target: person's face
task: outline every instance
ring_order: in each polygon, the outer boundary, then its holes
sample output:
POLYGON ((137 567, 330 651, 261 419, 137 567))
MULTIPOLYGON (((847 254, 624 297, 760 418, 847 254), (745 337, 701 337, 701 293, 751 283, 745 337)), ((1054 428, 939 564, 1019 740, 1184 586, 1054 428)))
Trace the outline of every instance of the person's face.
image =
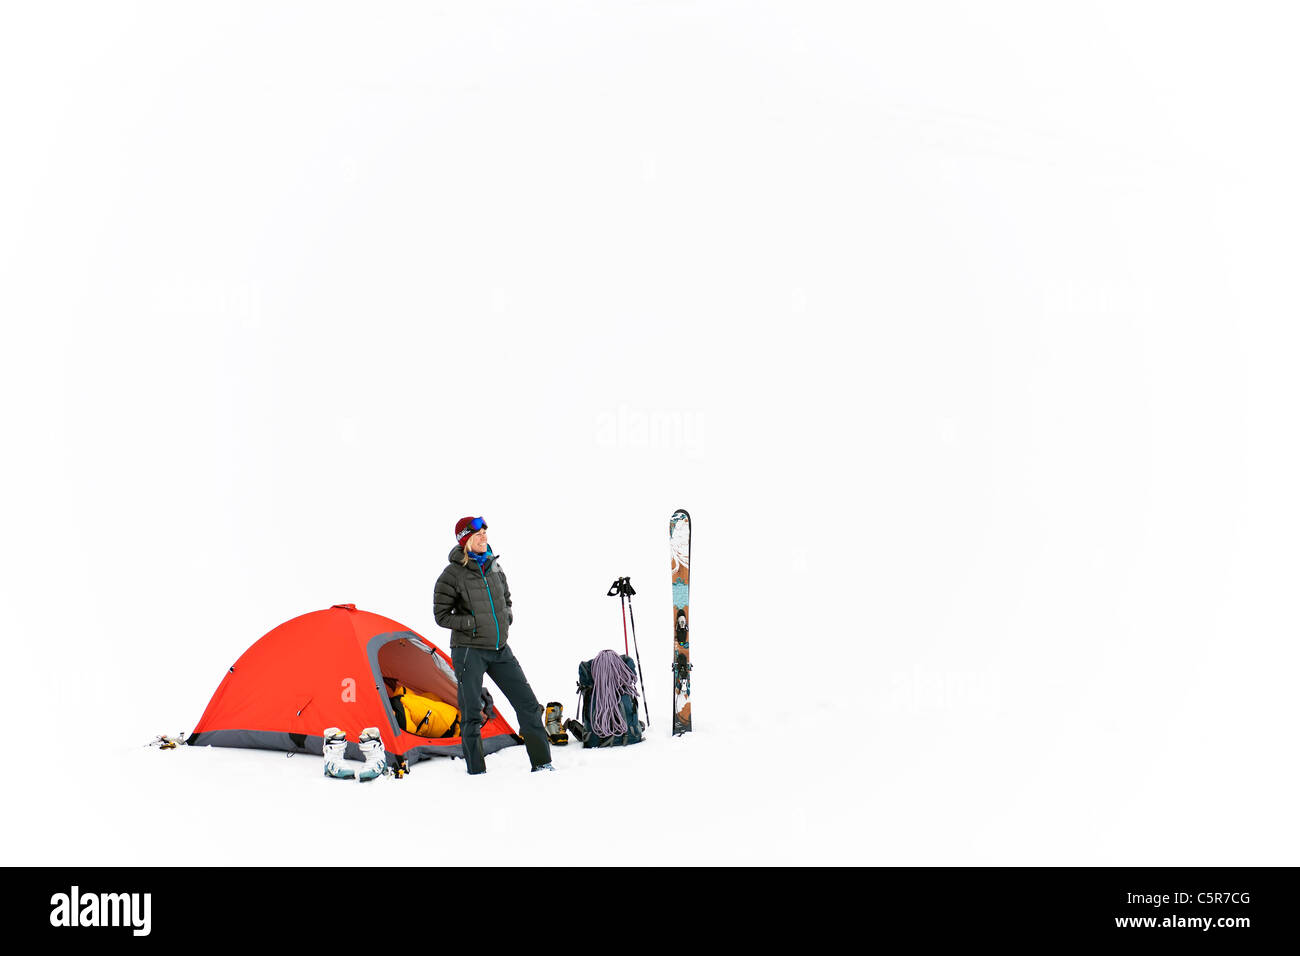
POLYGON ((469 550, 478 553, 482 553, 486 551, 487 547, 487 529, 485 528, 469 536, 467 543, 469 550))

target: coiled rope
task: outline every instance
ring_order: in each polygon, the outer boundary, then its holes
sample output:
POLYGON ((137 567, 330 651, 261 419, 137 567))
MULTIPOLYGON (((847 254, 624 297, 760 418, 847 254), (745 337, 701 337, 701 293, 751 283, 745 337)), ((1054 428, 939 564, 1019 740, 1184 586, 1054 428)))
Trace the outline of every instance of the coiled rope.
POLYGON ((635 675, 622 659, 612 650, 603 650, 594 658, 591 668, 593 686, 591 702, 591 718, 593 731, 600 737, 622 736, 628 733, 627 721, 621 705, 621 697, 626 694, 637 696, 635 675))

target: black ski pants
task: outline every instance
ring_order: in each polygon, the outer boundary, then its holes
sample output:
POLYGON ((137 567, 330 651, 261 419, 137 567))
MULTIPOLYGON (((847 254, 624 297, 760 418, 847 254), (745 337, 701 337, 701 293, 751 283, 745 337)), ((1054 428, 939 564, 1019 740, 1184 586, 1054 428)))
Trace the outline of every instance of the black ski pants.
POLYGON ((519 663, 508 646, 497 649, 486 649, 452 646, 451 655, 458 682, 458 707, 461 713, 461 733, 463 752, 469 774, 478 774, 486 771, 481 734, 483 719, 481 712, 483 679, 485 675, 491 678, 515 711, 519 725, 518 730, 534 768, 551 762, 550 743, 543 724, 542 707, 530 686, 519 663))

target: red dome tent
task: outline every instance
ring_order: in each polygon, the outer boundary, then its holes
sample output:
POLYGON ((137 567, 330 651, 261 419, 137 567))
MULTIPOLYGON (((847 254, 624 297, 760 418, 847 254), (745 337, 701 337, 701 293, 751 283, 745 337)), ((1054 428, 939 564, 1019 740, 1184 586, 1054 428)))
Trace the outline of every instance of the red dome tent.
MULTIPOLYGON (((339 726, 349 737, 347 757, 361 759, 357 741, 363 728, 378 726, 388 757, 403 756, 410 764, 435 755, 462 756, 460 736, 433 739, 408 733, 395 715, 383 683, 385 677, 395 679, 415 693, 457 706, 457 683, 449 656, 419 634, 388 618, 345 604, 301 615, 273 629, 250 647, 227 672, 186 744, 254 748, 322 754, 323 729, 339 726)), ((495 707, 481 729, 484 754, 522 742, 495 707)))

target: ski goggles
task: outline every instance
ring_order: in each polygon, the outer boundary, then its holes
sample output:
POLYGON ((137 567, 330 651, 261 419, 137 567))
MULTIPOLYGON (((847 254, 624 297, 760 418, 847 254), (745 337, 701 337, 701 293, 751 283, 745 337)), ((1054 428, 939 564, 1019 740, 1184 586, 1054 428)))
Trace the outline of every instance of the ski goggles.
POLYGON ((458 542, 463 540, 481 531, 487 530, 488 526, 485 520, 481 517, 475 517, 462 531, 460 538, 458 538, 458 542))

